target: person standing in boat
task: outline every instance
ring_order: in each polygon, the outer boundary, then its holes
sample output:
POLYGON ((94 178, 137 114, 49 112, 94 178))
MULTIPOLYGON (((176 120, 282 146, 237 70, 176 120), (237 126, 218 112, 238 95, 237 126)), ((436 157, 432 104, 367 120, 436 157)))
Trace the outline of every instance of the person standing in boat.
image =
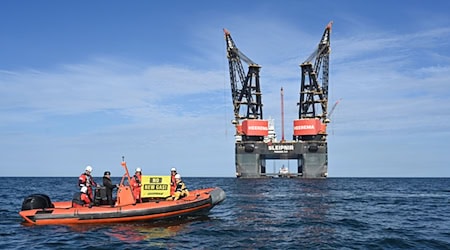
POLYGON ((80 192, 74 194, 74 196, 72 202, 72 207, 82 207, 87 206, 92 207, 92 201, 87 193, 88 193, 88 189, 86 186, 82 186, 84 187, 81 187, 80 192))
POLYGON ((139 168, 136 168, 134 176, 131 178, 131 182, 130 184, 132 188, 133 193, 136 200, 136 202, 141 202, 141 196, 140 198, 141 190, 141 186, 142 186, 141 182, 142 178, 142 169, 138 167, 139 168))
POLYGON ((107 200, 108 204, 112 207, 114 207, 113 199, 112 196, 113 190, 114 188, 118 188, 119 185, 117 184, 114 185, 110 177, 111 174, 110 171, 106 171, 104 172, 103 181, 103 185, 105 188, 107 200))
POLYGON ((180 174, 176 174, 175 177, 177 186, 176 187, 175 194, 170 197, 166 199, 169 200, 177 200, 184 197, 189 196, 189 192, 185 184, 181 179, 181 178, 180 174))
POLYGON ((97 185, 91 175, 93 169, 90 165, 85 168, 85 172, 80 175, 78 183, 79 187, 87 187, 87 193, 89 196, 92 201, 94 199, 93 194, 92 186, 94 186, 96 187, 97 185))
POLYGON ((170 178, 171 176, 170 189, 170 194, 171 196, 174 195, 176 187, 177 186, 175 177, 177 173, 177 172, 176 168, 172 167, 171 170, 171 174, 170 178))

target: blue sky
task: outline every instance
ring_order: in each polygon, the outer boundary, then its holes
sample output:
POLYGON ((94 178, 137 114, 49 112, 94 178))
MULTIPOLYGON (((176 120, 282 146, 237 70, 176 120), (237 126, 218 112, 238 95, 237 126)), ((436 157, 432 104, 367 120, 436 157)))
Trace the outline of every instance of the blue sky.
POLYGON ((331 36, 330 77, 330 105, 342 98, 334 113, 329 128, 329 177, 450 177, 448 158, 450 147, 450 1, 351 1, 267 1, 44 1, 1 1, 0 6, 0 142, 2 176, 78 176, 86 165, 93 165, 95 177, 110 169, 113 176, 122 176, 120 162, 123 155, 130 168, 141 167, 145 174, 168 174, 171 166, 177 167, 184 176, 199 176, 234 177, 234 128, 231 123, 233 113, 223 28, 228 29, 240 50, 261 66, 261 84, 265 118, 274 117, 279 138, 281 138, 280 87, 284 87, 285 137, 292 138, 292 120, 297 119, 300 82, 300 64, 313 52, 329 20, 334 22, 331 36))

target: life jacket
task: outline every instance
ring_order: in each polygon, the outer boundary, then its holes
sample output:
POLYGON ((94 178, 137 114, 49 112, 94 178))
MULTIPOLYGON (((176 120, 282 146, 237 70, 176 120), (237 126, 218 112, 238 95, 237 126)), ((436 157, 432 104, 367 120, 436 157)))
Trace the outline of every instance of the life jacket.
POLYGON ((79 186, 87 186, 92 187, 93 185, 96 186, 96 184, 91 175, 89 175, 85 173, 84 173, 80 175, 79 180, 79 186))
POLYGON ((175 177, 176 176, 172 174, 171 177, 171 184, 170 189, 170 193, 172 196, 175 191, 177 186, 177 185, 175 177))
POLYGON ((92 200, 89 195, 84 193, 78 192, 74 194, 72 201, 72 206, 75 207, 81 207, 89 205, 92 203, 92 200))
POLYGON ((136 188, 140 189, 139 184, 141 184, 141 176, 134 175, 131 179, 131 183, 130 183, 133 189, 138 189, 136 188))
POLYGON ((187 190, 186 186, 183 181, 180 180, 180 182, 178 182, 176 188, 175 192, 181 192, 187 190))
POLYGON ((141 184, 141 175, 139 176, 135 175, 133 176, 137 184, 141 184))
POLYGON ((131 180, 132 191, 134 195, 134 197, 138 200, 140 200, 140 196, 141 188, 139 185, 141 184, 141 176, 134 175, 132 179, 131 180))

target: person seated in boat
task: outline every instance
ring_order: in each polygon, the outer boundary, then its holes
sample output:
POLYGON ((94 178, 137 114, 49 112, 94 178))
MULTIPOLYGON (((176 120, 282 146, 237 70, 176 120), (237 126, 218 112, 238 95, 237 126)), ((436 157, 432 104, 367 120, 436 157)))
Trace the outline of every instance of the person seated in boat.
POLYGON ((166 199, 169 200, 177 200, 181 198, 185 197, 189 195, 189 192, 185 184, 181 179, 181 178, 180 174, 176 174, 175 177, 176 183, 177 185, 174 194, 170 197, 166 199))
POLYGON ((141 190, 141 186, 142 186, 141 182, 142 178, 142 169, 138 167, 139 168, 136 168, 134 176, 131 178, 131 182, 130 184, 132 188, 133 193, 136 200, 136 202, 141 202, 141 196, 140 198, 141 190))
POLYGON ((176 187, 177 186, 175 176, 177 173, 177 172, 176 168, 172 167, 171 170, 171 176, 170 174, 171 179, 170 186, 171 184, 170 189, 170 194, 171 196, 174 195, 176 187))
POLYGON ((118 188, 120 186, 117 184, 113 184, 111 179, 110 176, 111 175, 110 171, 106 171, 104 172, 103 181, 103 186, 105 187, 107 202, 107 204, 111 206, 112 207, 114 207, 114 202, 112 196, 112 195, 114 188, 118 188))
POLYGON ((93 192, 92 187, 97 187, 97 185, 92 176, 91 175, 93 169, 90 165, 85 168, 85 172, 80 175, 78 182, 78 184, 80 188, 84 186, 87 187, 88 191, 88 194, 91 200, 94 200, 93 192))
POLYGON ((92 207, 93 203, 88 194, 88 189, 86 186, 82 186, 84 187, 81 187, 80 192, 74 194, 74 196, 72 202, 72 207, 83 207, 85 206, 92 207))

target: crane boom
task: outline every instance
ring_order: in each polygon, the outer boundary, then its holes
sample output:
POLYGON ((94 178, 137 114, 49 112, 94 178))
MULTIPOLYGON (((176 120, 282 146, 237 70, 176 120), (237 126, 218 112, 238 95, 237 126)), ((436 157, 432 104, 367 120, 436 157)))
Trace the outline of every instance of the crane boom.
POLYGON ((230 79, 235 120, 232 122, 240 125, 240 121, 246 119, 263 119, 261 91, 260 88, 259 73, 261 66, 254 62, 239 50, 233 40, 229 31, 224 29, 225 38, 227 49, 227 56, 229 64, 230 79), (248 64, 248 70, 247 74, 244 73, 244 69, 241 61, 243 61, 248 64))
POLYGON ((330 112, 328 114, 328 118, 332 118, 331 117, 336 107, 342 99, 341 97, 340 99, 336 101, 332 107, 330 112))
POLYGON ((331 51, 330 46, 330 38, 332 22, 329 22, 316 49, 301 65, 302 73, 302 78, 299 107, 299 119, 304 118, 321 118, 323 122, 327 117, 328 91, 329 65, 329 55, 331 51), (322 113, 320 115, 317 105, 320 104, 322 113), (322 82, 318 83, 321 76, 322 82), (312 63, 314 60, 314 66, 312 63))
MULTIPOLYGON (((299 108, 298 115, 298 120, 295 121, 294 127, 301 128, 299 127, 306 126, 315 127, 316 134, 325 134, 326 126, 328 119, 327 111, 328 107, 328 92, 329 70, 329 55, 331 51, 330 46, 330 40, 332 21, 327 24, 327 25, 317 47, 311 55, 300 65, 302 75, 301 79, 300 98, 298 104, 299 108)), ((294 135, 303 140, 307 138, 311 139, 313 138, 318 139, 314 136, 311 136, 311 132, 307 132, 309 133, 308 137, 302 136, 302 131, 294 129, 294 135)), ((325 140, 325 137, 321 137, 321 140, 325 140)))

